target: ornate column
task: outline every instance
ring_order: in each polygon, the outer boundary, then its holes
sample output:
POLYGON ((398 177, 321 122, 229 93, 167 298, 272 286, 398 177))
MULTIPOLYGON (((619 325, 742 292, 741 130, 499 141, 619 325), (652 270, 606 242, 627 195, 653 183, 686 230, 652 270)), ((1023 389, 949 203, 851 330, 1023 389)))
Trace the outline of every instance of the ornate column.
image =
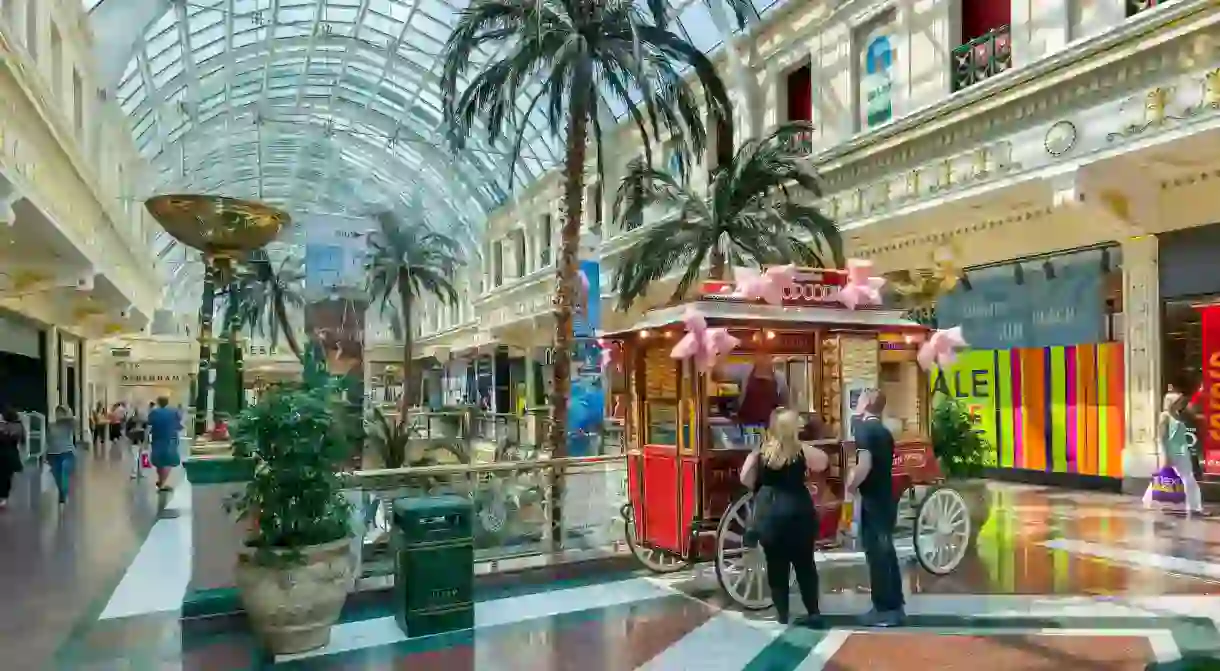
POLYGON ((1124 345, 1126 434, 1123 455, 1123 491, 1129 493, 1142 493, 1157 464, 1156 424, 1160 396, 1161 320, 1158 261, 1158 240, 1153 234, 1126 239, 1122 244, 1123 298, 1123 339, 1124 345))

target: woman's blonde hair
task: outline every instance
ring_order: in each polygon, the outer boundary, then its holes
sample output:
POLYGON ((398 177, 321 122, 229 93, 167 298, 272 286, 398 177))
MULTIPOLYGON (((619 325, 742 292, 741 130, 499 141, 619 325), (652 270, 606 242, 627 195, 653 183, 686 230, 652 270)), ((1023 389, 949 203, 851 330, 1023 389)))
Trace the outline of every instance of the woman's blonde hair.
POLYGON ((802 447, 798 437, 801 426, 800 415, 794 411, 786 408, 779 408, 772 413, 766 437, 760 451, 761 461, 769 468, 779 468, 794 462, 801 453, 802 447))

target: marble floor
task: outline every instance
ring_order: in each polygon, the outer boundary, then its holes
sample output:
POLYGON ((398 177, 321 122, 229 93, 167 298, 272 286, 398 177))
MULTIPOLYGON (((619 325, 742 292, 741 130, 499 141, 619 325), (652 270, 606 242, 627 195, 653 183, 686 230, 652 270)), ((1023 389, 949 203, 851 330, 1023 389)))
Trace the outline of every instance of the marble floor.
POLYGON ((19 598, 0 632, 5 669, 366 669, 650 671, 713 670, 1063 669, 1220 669, 1204 661, 1220 651, 1220 518, 1186 519, 1169 511, 1147 511, 1129 497, 1000 484, 992 485, 993 513, 980 535, 977 552, 951 575, 937 578, 907 565, 908 627, 875 632, 856 626, 854 616, 868 609, 867 576, 859 564, 822 563, 822 608, 829 616, 823 630, 779 626, 772 612, 748 613, 732 608, 720 594, 709 565, 661 578, 637 571, 625 560, 481 580, 477 589, 476 627, 473 631, 407 640, 397 627, 385 598, 353 598, 325 649, 275 660, 261 653, 241 620, 225 618, 182 623, 179 614, 189 572, 190 521, 189 484, 159 502, 109 455, 94 458, 79 472, 80 492, 63 517, 32 488, 0 522, 27 540, 0 547, 0 589, 19 598))

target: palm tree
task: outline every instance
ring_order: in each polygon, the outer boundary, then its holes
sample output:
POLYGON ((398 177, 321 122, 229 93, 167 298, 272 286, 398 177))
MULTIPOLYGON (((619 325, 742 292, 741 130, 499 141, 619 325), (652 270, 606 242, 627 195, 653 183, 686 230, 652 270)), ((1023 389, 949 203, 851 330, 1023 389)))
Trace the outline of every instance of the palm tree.
POLYGON ((415 401, 415 381, 412 374, 413 345, 412 310, 417 299, 430 294, 449 305, 456 305, 459 299, 455 286, 456 274, 464 262, 462 248, 457 238, 433 229, 425 220, 403 220, 388 210, 374 216, 379 226, 367 238, 366 276, 368 296, 379 303, 382 314, 391 316, 394 327, 401 330, 397 335, 404 340, 402 369, 403 377, 402 413, 399 421, 406 422, 406 411, 415 401), (398 306, 396 311, 392 303, 396 298, 398 306))
POLYGON ((542 105, 552 134, 565 137, 563 221, 556 275, 554 314, 556 328, 551 405, 550 441, 554 456, 566 456, 567 399, 569 394, 577 254, 582 215, 587 149, 590 138, 597 144, 597 172, 604 178, 602 140, 605 120, 615 118, 611 100, 625 110, 641 136, 647 161, 651 162, 651 146, 664 132, 678 141, 677 157, 684 172, 690 158, 704 151, 706 136, 699 101, 683 70, 688 65, 703 91, 702 97, 713 123, 731 126, 731 108, 725 88, 710 61, 695 47, 665 28, 667 3, 650 0, 647 15, 631 0, 592 1, 588 0, 473 0, 461 15, 445 47, 441 82, 443 105, 452 126, 451 138, 455 148, 463 147, 476 120, 481 120, 492 144, 510 135, 510 158, 520 158, 529 116, 542 105), (498 54, 489 60, 483 57, 485 51, 498 54), (473 70, 475 75, 467 82, 463 76, 473 70))
POLYGON ((284 258, 276 267, 263 249, 250 254, 246 262, 246 268, 251 280, 238 308, 238 320, 242 326, 267 337, 270 346, 274 348, 278 345, 281 334, 290 350, 299 361, 304 358, 295 330, 289 320, 289 308, 303 309, 305 302, 302 292, 305 276, 302 261, 299 257, 291 256, 284 258))
POLYGON ((812 129, 809 123, 795 122, 783 125, 764 138, 745 141, 729 163, 713 171, 707 194, 691 192, 678 178, 640 162, 633 163, 618 189, 613 215, 623 228, 635 228, 641 224, 645 208, 656 205, 673 213, 648 230, 622 257, 613 281, 622 310, 644 295, 652 283, 681 268, 684 272, 673 295, 676 300, 684 296, 698 277, 705 260, 709 260, 711 278, 726 279, 729 264, 796 263, 823 267, 843 264, 843 243, 836 224, 807 202, 821 196, 819 177, 793 140, 812 129))

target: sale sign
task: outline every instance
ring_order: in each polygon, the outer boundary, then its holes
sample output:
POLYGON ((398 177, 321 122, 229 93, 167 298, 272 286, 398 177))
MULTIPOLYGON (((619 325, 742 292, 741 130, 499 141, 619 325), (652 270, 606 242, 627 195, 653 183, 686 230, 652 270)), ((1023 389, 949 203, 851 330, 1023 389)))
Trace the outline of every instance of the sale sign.
POLYGON ((1211 305, 1200 308, 1201 317, 1202 383, 1201 406, 1200 410, 1203 417, 1203 425, 1200 429, 1202 441, 1202 452, 1204 472, 1209 475, 1220 475, 1220 305, 1211 305))

